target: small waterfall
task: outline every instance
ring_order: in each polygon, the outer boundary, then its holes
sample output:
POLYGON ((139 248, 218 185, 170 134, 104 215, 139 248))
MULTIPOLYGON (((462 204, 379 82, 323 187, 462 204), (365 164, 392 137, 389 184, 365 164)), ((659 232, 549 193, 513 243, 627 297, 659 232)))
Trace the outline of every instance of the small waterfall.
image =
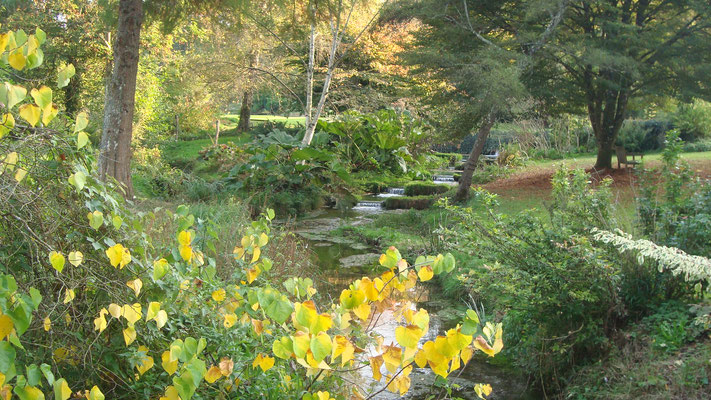
POLYGON ((400 196, 404 196, 405 192, 404 188, 388 188, 386 192, 380 193, 376 197, 383 198, 400 196))
POLYGON ((383 208, 383 201, 359 201, 354 208, 355 209, 368 210, 379 210, 383 208))
POLYGON ((454 176, 452 175, 436 175, 432 178, 434 182, 453 183, 455 182, 454 176))

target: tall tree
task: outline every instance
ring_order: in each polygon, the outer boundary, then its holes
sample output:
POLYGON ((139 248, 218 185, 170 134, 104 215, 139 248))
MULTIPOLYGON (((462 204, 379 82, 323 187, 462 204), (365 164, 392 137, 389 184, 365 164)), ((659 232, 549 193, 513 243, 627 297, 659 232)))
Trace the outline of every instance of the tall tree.
POLYGON ((104 110, 104 119, 98 163, 100 178, 105 180, 109 176, 115 178, 121 185, 127 198, 133 198, 133 190, 130 166, 132 129, 135 99, 136 82, 138 67, 140 40, 140 32, 143 21, 143 0, 120 0, 118 18, 118 28, 113 50, 114 56, 112 73, 106 87, 106 96, 104 110))
MULTIPOLYGON (((596 169, 611 168, 614 144, 632 99, 656 96, 693 96, 707 98, 711 95, 711 87, 708 83, 709 64, 711 64, 711 3, 703 0, 586 0, 561 2, 561 7, 567 8, 558 33, 552 36, 550 44, 537 53, 537 61, 529 70, 526 80, 532 91, 553 102, 571 107, 580 107, 586 110, 598 143, 596 169)), ((528 23, 528 31, 541 28, 528 23)), ((516 32, 524 43, 524 32, 516 32)))

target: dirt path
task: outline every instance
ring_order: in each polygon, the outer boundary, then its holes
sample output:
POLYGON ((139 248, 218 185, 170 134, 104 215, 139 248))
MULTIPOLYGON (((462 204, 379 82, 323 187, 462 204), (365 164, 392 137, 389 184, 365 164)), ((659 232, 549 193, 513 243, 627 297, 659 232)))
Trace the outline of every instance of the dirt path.
MULTIPOLYGON (((542 168, 530 169, 514 173, 511 177, 502 179, 480 186, 489 191, 504 196, 508 193, 528 193, 532 196, 549 196, 551 189, 551 179, 556 170, 556 166, 547 166, 542 168)), ((605 178, 609 178, 613 180, 612 188, 625 192, 633 188, 636 176, 632 168, 615 169, 597 172, 591 169, 586 169, 594 181, 600 181, 605 178)), ((690 160, 689 163, 698 176, 705 179, 711 179, 711 159, 703 160, 690 160)), ((660 165, 659 161, 652 161, 646 165, 650 168, 654 168, 660 165)), ((574 162, 565 164, 572 167, 582 167, 574 162)))

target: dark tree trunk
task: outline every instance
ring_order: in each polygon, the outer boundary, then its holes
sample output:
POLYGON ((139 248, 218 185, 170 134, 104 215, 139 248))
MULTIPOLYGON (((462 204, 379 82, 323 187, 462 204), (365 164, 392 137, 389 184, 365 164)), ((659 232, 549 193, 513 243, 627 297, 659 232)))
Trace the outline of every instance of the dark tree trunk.
POLYGON ((473 173, 478 163, 478 160, 483 151, 484 146, 495 121, 494 117, 490 115, 484 121, 477 134, 477 137, 463 171, 459 181, 459 186, 454 198, 454 202, 461 202, 466 200, 469 196, 470 189, 472 182, 473 173))
MULTIPOLYGON (((615 152, 614 148, 617 137, 625 118, 629 96, 629 87, 622 85, 618 85, 617 88, 604 90, 595 90, 591 84, 587 90, 589 119, 598 144, 597 160, 594 166, 596 170, 612 169, 612 157, 615 152)), ((609 71, 600 72, 608 82, 624 82, 625 78, 609 71)), ((590 77, 589 72, 586 76, 590 77)))
POLYGON ((259 51, 255 49, 250 52, 249 66, 250 70, 249 77, 246 88, 244 92, 240 112, 240 117, 237 129, 238 132, 247 132, 250 128, 251 109, 253 100, 253 95, 255 75, 254 68, 258 66, 259 62, 259 51))
MULTIPOLYGON (((81 87, 81 69, 77 68, 75 75, 69 82, 69 84, 64 88, 65 100, 65 111, 67 115, 75 116, 81 109, 80 97, 81 87)), ((76 66, 78 62, 74 59, 70 58, 67 60, 76 66)))
POLYGON ((240 111, 239 124, 238 122, 237 131, 240 132, 247 132, 250 127, 251 109, 252 105, 253 93, 251 86, 250 88, 246 89, 243 95, 242 103, 240 111))
POLYGON ((117 36, 113 46, 113 68, 111 76, 106 88, 103 128, 98 163, 100 178, 105 180, 111 177, 116 179, 122 187, 127 198, 133 199, 133 191, 130 165, 131 155, 132 124, 134 111, 140 40, 140 31, 143 19, 143 0, 120 0, 119 8, 117 36))

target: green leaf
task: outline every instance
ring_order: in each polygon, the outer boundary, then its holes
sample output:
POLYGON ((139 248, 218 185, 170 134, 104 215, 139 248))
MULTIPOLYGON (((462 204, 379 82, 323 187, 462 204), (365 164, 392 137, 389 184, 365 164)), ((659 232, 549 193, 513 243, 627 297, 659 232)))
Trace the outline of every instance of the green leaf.
MULTIPOLYGON (((77 193, 81 191, 84 187, 86 182, 86 176, 82 171, 78 171, 68 177, 68 182, 71 184, 77 189, 77 193)), ((94 228, 97 229, 99 228, 94 228)))
POLYGON ((77 149, 80 149, 84 147, 89 142, 89 138, 86 132, 82 131, 77 134, 77 149))
POLYGON ((84 130, 88 124, 88 117, 86 112, 82 111, 82 112, 78 113, 76 117, 75 125, 74 129, 74 133, 77 133, 84 130))
POLYGON ((112 219, 112 223, 115 229, 117 229, 117 230, 122 226, 123 222, 122 218, 118 215, 113 215, 112 219))
POLYGON ((67 86, 70 80, 75 74, 75 69, 72 63, 67 65, 60 67, 57 77, 57 87, 60 88, 67 86))
POLYGON ((274 341, 272 348, 273 353, 278 357, 284 359, 289 359, 294 351, 293 350, 293 342, 291 338, 285 336, 274 341))
POLYGON ((42 85, 39 89, 33 88, 30 93, 31 96, 34 100, 36 105, 43 109, 48 106, 52 104, 52 90, 46 86, 42 85))
POLYGON ((276 322, 280 324, 284 323, 289 317, 293 311, 293 306, 286 296, 271 288, 267 288, 259 292, 258 296, 260 305, 264 310, 267 316, 276 322))
POLYGON ((33 69, 38 67, 42 65, 44 57, 43 51, 40 49, 36 49, 35 51, 27 56, 27 63, 26 67, 29 69, 33 69))
POLYGON ((7 374, 11 367, 13 367, 16 356, 15 350, 10 343, 5 341, 0 341, 0 373, 7 374))
POLYGON ((34 308, 32 309, 37 310, 42 299, 42 295, 41 295, 40 291, 33 287, 29 289, 30 297, 33 303, 34 308))
POLYGON ((45 363, 41 364, 40 369, 45 378, 50 386, 54 385, 55 379, 55 378, 51 370, 51 366, 45 363))
POLYGON ((310 348, 312 352, 314 359, 318 362, 324 360, 326 356, 330 355, 332 350, 332 343, 331 339, 329 335, 323 332, 322 332, 317 335, 312 337, 310 344, 310 348))
POLYGON ((46 34, 43 30, 38 27, 37 26, 35 33, 35 37, 37 38, 39 45, 41 45, 45 42, 46 38, 46 34))
POLYGON ((44 400, 45 398, 43 392, 39 389, 35 387, 31 386, 27 386, 21 387, 16 385, 13 391, 21 400, 44 400))
POLYGON ((452 254, 451 253, 447 253, 444 258, 443 263, 444 261, 444 265, 443 267, 445 272, 450 273, 455 267, 455 260, 452 254))
POLYGON ((27 381, 30 386, 37 386, 40 382, 40 380, 42 376, 41 372, 39 368, 36 364, 32 364, 26 367, 27 375, 27 381))
POLYGON ((11 110, 14 106, 22 101, 27 96, 27 91, 24 87, 10 84, 9 82, 5 82, 4 84, 0 85, 0 102, 8 109, 6 110, 11 110))

